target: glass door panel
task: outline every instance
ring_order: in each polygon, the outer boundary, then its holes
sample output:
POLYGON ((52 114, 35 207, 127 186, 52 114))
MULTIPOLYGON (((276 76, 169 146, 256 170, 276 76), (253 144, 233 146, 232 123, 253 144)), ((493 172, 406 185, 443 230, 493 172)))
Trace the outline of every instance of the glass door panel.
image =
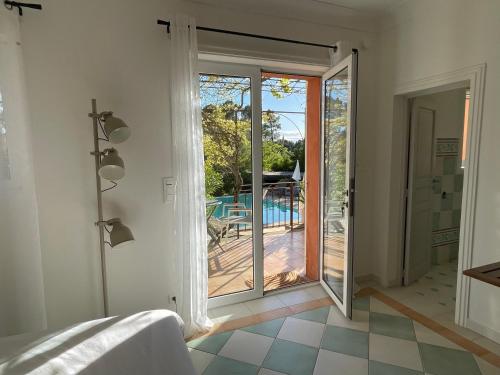
POLYGON ((205 168, 208 268, 208 284, 209 306, 213 306, 238 302, 262 296, 261 268, 261 229, 261 216, 253 214, 262 210, 259 191, 255 191, 254 186, 260 186, 260 181, 255 180, 255 149, 259 147, 255 139, 258 135, 254 134, 255 123, 255 88, 260 86, 258 70, 215 64, 202 64, 202 73, 200 73, 200 100, 202 119, 205 168))
POLYGON ((352 250, 354 190, 355 99, 357 55, 355 53, 325 74, 323 78, 323 153, 322 190, 321 271, 321 283, 345 315, 351 317, 352 281, 352 250))

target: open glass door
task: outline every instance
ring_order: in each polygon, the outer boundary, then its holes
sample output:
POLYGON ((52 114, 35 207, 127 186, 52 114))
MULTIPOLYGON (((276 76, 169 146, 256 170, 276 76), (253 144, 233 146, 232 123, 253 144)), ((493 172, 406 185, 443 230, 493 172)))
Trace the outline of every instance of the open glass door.
POLYGON ((346 317, 351 318, 352 312, 353 272, 353 216, 355 187, 354 182, 355 152, 356 89, 357 85, 357 52, 353 51, 352 55, 348 57, 327 72, 323 77, 322 102, 322 155, 323 165, 322 169, 321 216, 321 276, 320 280, 322 285, 346 317))

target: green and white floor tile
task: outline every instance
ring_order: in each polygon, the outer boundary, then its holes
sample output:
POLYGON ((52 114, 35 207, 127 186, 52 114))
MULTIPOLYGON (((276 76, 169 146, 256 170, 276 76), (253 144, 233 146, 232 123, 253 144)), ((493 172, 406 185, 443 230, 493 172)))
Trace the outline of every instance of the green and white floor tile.
POLYGON ((423 326, 407 318, 374 298, 355 299, 353 321, 346 320, 334 306, 321 308, 243 328, 191 341, 188 345, 194 365, 200 375, 364 375, 487 375, 500 374, 500 370, 423 326))

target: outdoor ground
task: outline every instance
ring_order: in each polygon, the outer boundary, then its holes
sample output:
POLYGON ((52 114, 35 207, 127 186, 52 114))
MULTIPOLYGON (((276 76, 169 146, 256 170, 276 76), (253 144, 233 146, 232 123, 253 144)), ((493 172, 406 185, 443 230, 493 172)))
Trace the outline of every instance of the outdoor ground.
MULTIPOLYGON (((216 245, 209 246, 208 262, 209 288, 209 297, 217 296, 250 289, 248 282, 252 282, 253 272, 252 239, 243 230, 239 239, 234 235, 228 239, 223 239, 221 243, 222 248, 216 245)), ((294 271, 303 277, 305 269, 304 230, 295 230, 293 231, 271 231, 264 234, 264 277, 288 271, 294 271)), ((265 291, 269 290, 269 286, 265 286, 265 291)))

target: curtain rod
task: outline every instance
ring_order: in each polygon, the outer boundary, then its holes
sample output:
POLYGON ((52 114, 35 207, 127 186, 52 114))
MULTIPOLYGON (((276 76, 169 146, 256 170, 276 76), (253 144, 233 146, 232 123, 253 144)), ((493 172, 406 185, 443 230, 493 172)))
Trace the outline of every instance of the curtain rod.
MULTIPOLYGON (((307 42, 289 39, 267 36, 240 32, 222 29, 212 28, 200 26, 197 26, 196 29, 201 31, 205 31, 219 33, 248 37, 267 40, 283 42, 304 45, 318 47, 333 49, 335 51, 337 50, 337 46, 307 42)), ((170 21, 166 21, 158 19, 156 24, 167 26, 167 32, 170 33, 170 21)))
POLYGON ((6 0, 4 0, 4 6, 9 10, 11 10, 16 7, 18 10, 19 16, 23 16, 23 7, 28 8, 39 10, 41 10, 43 5, 39 4, 25 3, 21 2, 6 0))

